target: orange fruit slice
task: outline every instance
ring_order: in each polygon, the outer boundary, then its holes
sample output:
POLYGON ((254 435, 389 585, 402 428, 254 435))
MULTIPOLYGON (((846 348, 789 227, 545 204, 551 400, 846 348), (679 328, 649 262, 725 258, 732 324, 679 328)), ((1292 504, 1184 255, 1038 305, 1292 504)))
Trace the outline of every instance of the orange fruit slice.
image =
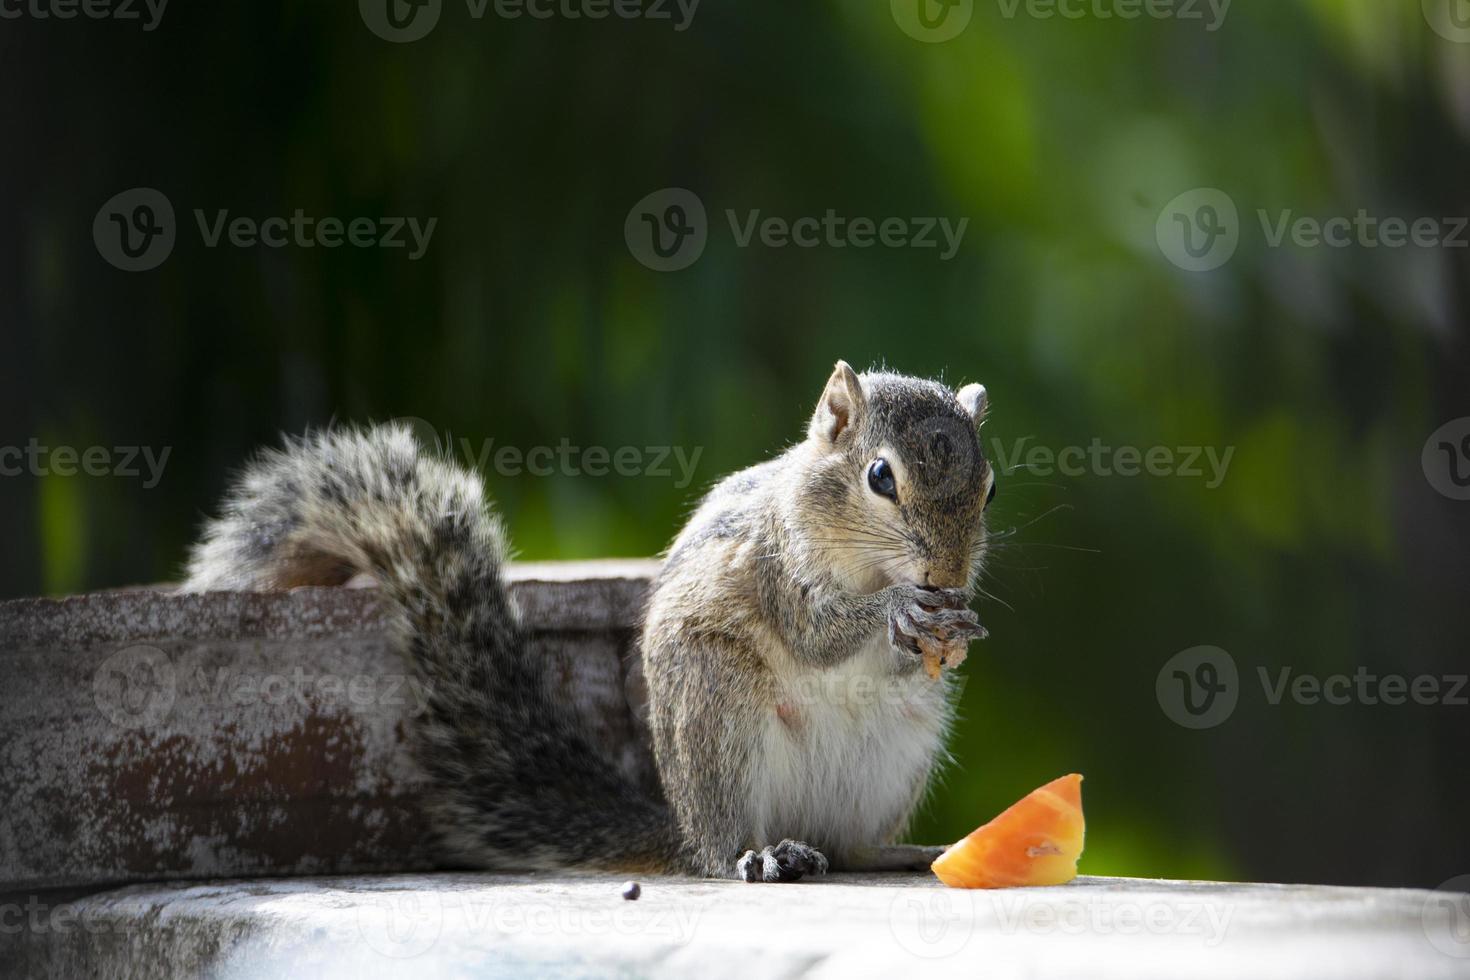
POLYGON ((947 886, 963 888, 994 888, 1064 884, 1077 876, 1076 864, 1084 846, 1085 824, 1081 801, 1081 774, 1069 774, 1040 787, 944 852, 930 867, 947 886))

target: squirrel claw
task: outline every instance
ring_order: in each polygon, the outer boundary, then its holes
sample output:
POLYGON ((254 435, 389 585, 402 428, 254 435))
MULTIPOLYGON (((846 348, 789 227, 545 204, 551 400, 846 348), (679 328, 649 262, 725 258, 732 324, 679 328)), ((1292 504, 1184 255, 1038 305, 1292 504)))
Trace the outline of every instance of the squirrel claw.
POLYGON ((988 631, 979 623, 978 616, 963 603, 963 597, 959 590, 923 590, 915 605, 895 611, 889 620, 889 634, 892 645, 922 659, 930 677, 937 677, 939 668, 956 666, 964 660, 966 648, 971 641, 988 637, 988 631), (931 595, 943 605, 932 606, 926 601, 931 595))
POLYGON ((918 602, 921 608, 930 611, 941 609, 964 610, 968 608, 970 597, 964 590, 954 588, 918 587, 918 602))
POLYGON ((774 846, 768 846, 758 853, 748 849, 738 860, 736 866, 737 876, 747 883, 781 883, 797 881, 807 874, 822 875, 828 871, 828 861, 820 851, 802 842, 787 839, 774 846))

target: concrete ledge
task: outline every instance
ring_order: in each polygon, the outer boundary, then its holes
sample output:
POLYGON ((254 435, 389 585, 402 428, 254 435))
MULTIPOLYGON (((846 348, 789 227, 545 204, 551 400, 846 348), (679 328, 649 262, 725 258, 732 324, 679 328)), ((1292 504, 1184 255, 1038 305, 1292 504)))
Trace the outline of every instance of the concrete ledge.
MULTIPOLYGON (((162 588, 0 603, 0 670, 7 692, 0 707, 0 891, 177 878, 412 870, 434 866, 416 800, 420 788, 404 747, 407 724, 424 696, 389 645, 384 605, 373 589, 311 589, 277 593, 174 594, 162 588)), ((632 642, 654 562, 523 564, 511 570, 512 592, 530 629, 533 654, 552 659, 568 699, 597 734, 611 761, 646 783, 655 781, 650 753, 638 730, 643 687, 632 642)))
POLYGON ((134 886, 74 900, 61 908, 36 900, 28 913, 13 903, 0 936, 0 975, 39 977, 369 977, 435 976, 822 977, 933 975, 972 978, 1252 978, 1464 978, 1470 972, 1470 937, 1453 933, 1451 894, 1421 891, 1085 878, 1058 888, 973 892, 949 891, 927 876, 831 876, 814 882, 777 886, 645 877, 640 901, 624 902, 616 878, 442 874, 134 886))
MULTIPOLYGON (((0 976, 225 977, 426 975, 844 976, 912 971, 970 977, 1470 977, 1470 896, 1441 892, 1091 878, 1061 888, 952 892, 927 875, 844 876, 785 886, 646 877, 640 901, 622 901, 619 880, 601 876, 404 874, 434 867, 403 739, 421 693, 389 646, 384 608, 374 590, 304 589, 287 593, 186 596, 147 588, 62 599, 0 603, 0 849, 0 976)), ((518 566, 511 586, 532 634, 533 654, 554 660, 558 681, 613 763, 651 786, 656 783, 639 716, 643 697, 633 637, 653 566, 642 562, 518 566)))

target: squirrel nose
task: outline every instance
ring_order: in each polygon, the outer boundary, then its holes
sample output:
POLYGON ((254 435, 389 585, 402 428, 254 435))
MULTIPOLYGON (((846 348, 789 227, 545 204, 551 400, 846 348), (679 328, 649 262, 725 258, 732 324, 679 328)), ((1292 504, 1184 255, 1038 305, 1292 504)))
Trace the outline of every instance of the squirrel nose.
POLYGON ((932 567, 926 567, 924 575, 924 586, 932 588, 959 588, 964 586, 966 577, 962 568, 946 568, 937 570, 932 567))

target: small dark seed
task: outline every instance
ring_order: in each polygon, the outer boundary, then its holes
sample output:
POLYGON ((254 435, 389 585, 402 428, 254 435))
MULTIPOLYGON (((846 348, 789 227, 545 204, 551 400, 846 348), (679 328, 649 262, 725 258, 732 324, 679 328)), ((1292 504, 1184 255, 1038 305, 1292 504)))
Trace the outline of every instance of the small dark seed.
POLYGON ((634 901, 638 900, 641 894, 641 887, 638 882, 630 881, 624 884, 621 893, 623 899, 630 901, 634 901))

